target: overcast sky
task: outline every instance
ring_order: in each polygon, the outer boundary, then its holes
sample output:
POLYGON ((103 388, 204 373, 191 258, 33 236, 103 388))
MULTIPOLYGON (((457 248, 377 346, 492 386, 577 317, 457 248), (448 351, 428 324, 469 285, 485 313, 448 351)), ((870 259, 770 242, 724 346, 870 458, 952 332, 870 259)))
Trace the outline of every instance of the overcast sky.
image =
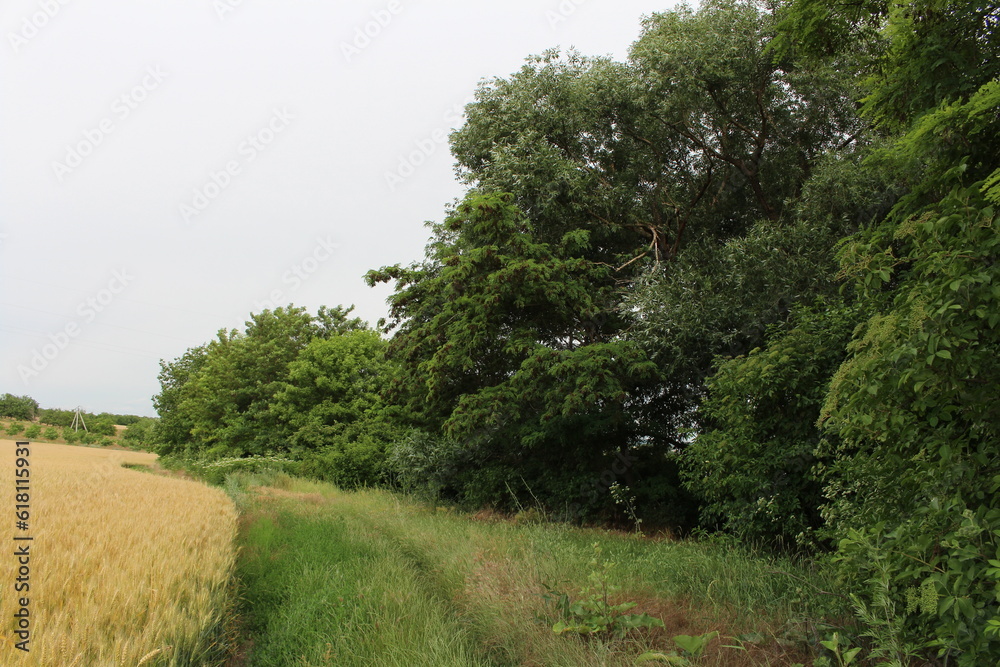
POLYGON ((429 234, 422 222, 441 219, 447 205, 462 194, 446 141, 481 79, 512 74, 528 56, 556 46, 623 59, 639 33, 641 17, 669 6, 642 0, 381 0, 372 2, 264 0, 8 0, 0 6, 0 82, 0 362, 0 393, 30 394, 44 406, 153 415, 151 398, 158 390, 158 362, 212 339, 220 328, 241 328, 251 312, 294 302, 314 312, 321 305, 356 304, 356 313, 373 323, 385 314, 389 287, 368 288, 361 278, 368 269, 420 259, 429 234))

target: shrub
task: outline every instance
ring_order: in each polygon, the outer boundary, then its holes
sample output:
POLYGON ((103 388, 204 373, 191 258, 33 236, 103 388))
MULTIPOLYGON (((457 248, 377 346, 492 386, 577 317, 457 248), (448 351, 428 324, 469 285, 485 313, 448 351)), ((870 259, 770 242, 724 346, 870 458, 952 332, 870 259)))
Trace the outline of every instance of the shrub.
POLYGON ((274 456, 256 456, 244 458, 223 458, 212 461, 182 461, 172 460, 163 464, 168 467, 174 466, 187 468, 191 472, 211 484, 222 485, 228 476, 235 473, 265 473, 270 472, 292 474, 298 474, 298 462, 285 458, 274 456))
POLYGON ((32 424, 25 430, 24 437, 30 439, 34 439, 38 437, 41 433, 41 426, 37 424, 32 424))
POLYGON ((56 428, 50 426, 45 429, 42 435, 47 440, 55 440, 59 438, 59 434, 56 428))

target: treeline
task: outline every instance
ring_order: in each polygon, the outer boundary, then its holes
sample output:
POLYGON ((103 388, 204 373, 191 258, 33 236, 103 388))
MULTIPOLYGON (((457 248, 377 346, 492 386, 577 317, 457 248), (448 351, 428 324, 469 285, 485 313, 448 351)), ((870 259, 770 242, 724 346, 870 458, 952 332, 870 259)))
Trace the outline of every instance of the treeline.
POLYGON ((482 84, 450 144, 469 194, 433 230, 424 261, 370 271, 367 281, 394 283, 389 318, 374 332, 339 308, 312 315, 292 307, 253 315, 244 332, 232 331, 162 367, 158 435, 165 453, 210 458, 274 454, 300 461, 306 472, 348 485, 383 483, 418 489, 474 506, 540 505, 563 518, 615 518, 621 500, 648 522, 726 531, 780 549, 831 552, 870 636, 870 656, 903 663, 917 655, 959 665, 992 664, 1000 657, 1000 614, 995 593, 1000 576, 1000 399, 1000 247, 994 207, 1000 202, 1000 42, 995 1, 830 4, 824 0, 795 0, 778 6, 718 0, 650 16, 626 62, 553 51, 530 59, 518 73, 482 84))
POLYGON ((211 459, 282 455, 299 462, 298 472, 350 487, 390 481, 386 461, 388 446, 401 440, 406 431, 401 416, 383 398, 393 364, 385 356, 386 342, 358 318, 349 318, 350 308, 321 309, 316 316, 292 306, 252 315, 244 331, 220 331, 218 337, 204 346, 193 348, 172 363, 161 363, 161 392, 153 401, 161 417, 154 429, 162 455, 211 459))
MULTIPOLYGON (((70 427, 73 423, 76 411, 40 407, 37 401, 29 396, 16 396, 8 392, 0 396, 0 417, 26 421, 37 421, 43 424, 60 427, 70 427)), ((150 420, 136 415, 115 414, 106 412, 96 413, 81 411, 81 415, 88 430, 101 435, 115 436, 114 425, 128 426, 143 420, 150 420)))
POLYGON ((11 419, 5 430, 6 436, 20 436, 30 439, 43 438, 47 440, 63 439, 70 444, 95 444, 108 445, 114 442, 137 449, 151 449, 157 441, 155 434, 156 419, 124 414, 79 412, 82 419, 74 428, 75 411, 40 407, 38 402, 29 396, 17 396, 7 393, 0 396, 0 417, 11 419), (112 440, 119 434, 116 425, 128 427, 119 440, 112 440))

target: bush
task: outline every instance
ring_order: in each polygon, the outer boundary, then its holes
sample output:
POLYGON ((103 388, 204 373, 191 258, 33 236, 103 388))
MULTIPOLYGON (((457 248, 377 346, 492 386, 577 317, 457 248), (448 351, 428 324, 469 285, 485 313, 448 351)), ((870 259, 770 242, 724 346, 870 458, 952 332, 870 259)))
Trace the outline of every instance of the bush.
POLYGON ((9 424, 6 430, 6 434, 13 436, 23 432, 25 428, 24 424, 15 421, 9 424))
POLYGON ((120 439, 120 445, 138 449, 151 449, 155 444, 157 420, 149 418, 143 418, 134 422, 125 430, 120 439))
POLYGON ((41 426, 37 424, 31 424, 26 430, 23 437, 30 439, 34 439, 38 437, 41 433, 41 426))
POLYGON ((94 420, 94 422, 88 424, 88 431, 96 435, 114 437, 116 434, 116 430, 113 423, 107 420, 94 420))
POLYGON ((63 439, 69 444, 74 444, 79 442, 80 437, 79 432, 73 430, 69 428, 65 428, 63 431, 63 439))
POLYGON ((59 438, 59 434, 56 428, 50 426, 44 430, 43 435, 44 439, 49 440, 55 440, 59 438))
POLYGON ((246 473, 251 474, 274 473, 297 474, 299 470, 299 463, 290 459, 274 456, 256 456, 245 458, 223 458, 213 461, 199 461, 195 460, 187 461, 177 460, 161 461, 167 467, 177 467, 184 468, 211 484, 222 485, 228 476, 235 473, 246 473))

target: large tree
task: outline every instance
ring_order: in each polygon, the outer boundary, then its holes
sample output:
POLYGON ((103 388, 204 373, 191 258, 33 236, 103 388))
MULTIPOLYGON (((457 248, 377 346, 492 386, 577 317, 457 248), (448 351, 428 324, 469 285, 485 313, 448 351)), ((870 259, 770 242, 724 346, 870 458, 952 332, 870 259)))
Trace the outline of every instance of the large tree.
POLYGON ((473 460, 496 462, 464 486, 475 489, 525 487, 520 478, 562 500, 579 495, 580 479, 601 477, 613 452, 642 455, 644 463, 628 470, 621 480, 646 486, 647 496, 668 499, 673 453, 687 442, 683 429, 693 405, 691 389, 707 371, 691 377, 656 369, 630 333, 648 317, 641 309, 623 305, 624 297, 652 276, 679 272, 692 245, 706 252, 748 231, 758 219, 776 226, 788 200, 795 198, 823 151, 851 143, 858 126, 852 112, 849 80, 831 67, 804 69, 790 60, 778 61, 766 54, 774 19, 752 2, 710 2, 696 11, 686 7, 650 17, 627 62, 548 52, 531 60, 514 76, 485 83, 467 110, 468 122, 451 137, 461 177, 472 187, 469 196, 437 231, 425 261, 407 268, 387 267, 370 275, 370 281, 396 281, 391 327, 399 327, 390 350, 403 368, 396 395, 409 406, 414 421, 477 452, 473 460), (638 480, 640 469, 658 482, 638 480))
POLYGON ((369 282, 396 281, 396 292, 391 298, 391 328, 398 327, 389 350, 401 367, 391 394, 405 407, 413 423, 453 439, 477 466, 451 481, 462 496, 497 503, 510 487, 527 497, 531 492, 568 503, 577 500, 580 484, 607 469, 615 454, 626 453, 656 435, 654 423, 637 417, 656 392, 657 373, 638 350, 617 336, 622 324, 612 307, 616 299, 612 267, 584 258, 590 237, 583 229, 568 233, 556 244, 536 240, 532 223, 512 204, 510 195, 469 195, 437 230, 437 241, 430 246, 427 261, 408 267, 388 267, 369 273, 369 282))
POLYGON ((674 257, 687 241, 743 233, 757 218, 778 219, 786 200, 797 195, 816 158, 826 150, 849 143, 860 127, 853 110, 851 78, 827 64, 805 67, 791 59, 775 59, 766 48, 774 32, 774 18, 754 2, 714 1, 694 10, 685 6, 649 17, 626 63, 552 51, 531 59, 516 75, 484 84, 467 110, 468 123, 453 135, 452 146, 464 181, 483 190, 513 193, 515 203, 533 221, 539 240, 553 241, 572 229, 590 229, 595 259, 622 264, 642 253, 653 260, 674 257))

